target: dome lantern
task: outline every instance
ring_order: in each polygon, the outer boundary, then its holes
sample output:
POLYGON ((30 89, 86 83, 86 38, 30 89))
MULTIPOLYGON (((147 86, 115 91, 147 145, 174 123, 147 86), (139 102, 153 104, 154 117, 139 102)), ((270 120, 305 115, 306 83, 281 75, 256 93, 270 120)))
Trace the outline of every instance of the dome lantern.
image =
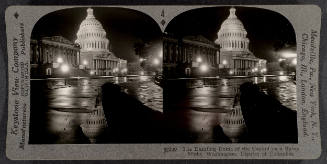
POLYGON ((95 18, 93 14, 93 9, 92 8, 88 8, 87 11, 87 17, 85 18, 95 18))
POLYGON ((237 18, 236 14, 234 13, 236 13, 236 9, 232 7, 229 11, 230 11, 230 14, 228 18, 237 18))

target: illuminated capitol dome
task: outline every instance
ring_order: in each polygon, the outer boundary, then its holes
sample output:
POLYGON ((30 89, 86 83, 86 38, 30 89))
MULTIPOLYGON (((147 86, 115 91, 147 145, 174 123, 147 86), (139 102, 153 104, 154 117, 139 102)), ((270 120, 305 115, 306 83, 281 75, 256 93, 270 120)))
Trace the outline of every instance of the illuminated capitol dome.
POLYGON ((228 11, 230 12, 228 18, 223 22, 219 31, 218 32, 218 38, 215 43, 220 45, 221 49, 220 50, 221 54, 220 55, 220 62, 219 67, 223 70, 222 72, 226 74, 233 75, 248 75, 255 74, 261 70, 259 64, 264 63, 261 59, 255 57, 249 49, 249 40, 247 37, 247 32, 243 25, 243 23, 237 18, 236 13, 236 8, 232 8, 228 11))
POLYGON ((77 33, 77 38, 75 41, 75 43, 79 44, 81 49, 81 60, 82 65, 80 66, 86 70, 90 70, 90 75, 110 75, 117 74, 119 70, 123 70, 126 64, 127 64, 126 60, 118 59, 109 49, 109 39, 107 38, 107 34, 102 25, 96 18, 93 12, 93 9, 89 8, 87 10, 87 15, 85 19, 81 23, 79 29, 77 33))
POLYGON ((108 45, 109 45, 109 41, 106 37, 106 33, 102 26, 102 25, 95 17, 93 13, 93 9, 89 8, 87 10, 87 15, 85 19, 86 20, 83 20, 77 33, 77 39, 75 42, 79 44, 81 47, 81 52, 90 51, 102 51, 109 52, 108 45))
POLYGON ((242 23, 237 17, 235 14, 236 10, 235 8, 231 8, 229 17, 223 22, 220 29, 218 33, 218 38, 216 41, 221 47, 221 51, 241 51, 248 52, 249 39, 246 37, 247 33, 242 23))

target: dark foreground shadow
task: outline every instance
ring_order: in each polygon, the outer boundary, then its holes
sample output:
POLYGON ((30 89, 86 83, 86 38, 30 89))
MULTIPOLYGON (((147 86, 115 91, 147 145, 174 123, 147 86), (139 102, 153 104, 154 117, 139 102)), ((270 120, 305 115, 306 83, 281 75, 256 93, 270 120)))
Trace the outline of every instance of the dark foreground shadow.
POLYGON ((108 124, 108 128, 106 136, 108 141, 113 142, 124 143, 128 142, 129 143, 144 143, 159 142, 163 141, 164 130, 163 115, 159 112, 155 111, 148 107, 144 105, 137 99, 121 91, 120 86, 111 83, 107 83, 102 86, 102 102, 104 111, 108 124))
POLYGON ((240 101, 242 113, 248 130, 248 134, 246 142, 267 143, 298 143, 297 119, 297 115, 296 111, 294 111, 284 106, 276 99, 268 95, 261 91, 257 85, 248 82, 241 85, 240 88, 241 95, 240 96, 240 101))
MULTIPOLYGON (((182 110, 175 112, 166 112, 162 113, 154 110, 144 105, 134 97, 129 95, 122 91, 120 86, 112 83, 107 83, 102 86, 102 102, 105 115, 107 120, 108 126, 106 133, 100 137, 99 143, 128 143, 197 143, 197 138, 204 134, 198 134, 181 127, 177 122, 183 122, 184 117, 191 117, 183 115, 188 114, 182 110)), ((242 136, 239 141, 243 143, 297 143, 297 116, 296 112, 284 106, 276 99, 260 91, 257 85, 250 83, 243 83, 240 88, 240 102, 241 108, 247 129, 246 135, 242 136)), ((213 129, 214 138, 208 142, 223 143, 230 143, 231 141, 224 133, 219 125, 213 129)))
MULTIPOLYGON (((122 91, 119 85, 116 85, 111 83, 107 83, 102 86, 102 102, 105 115, 108 123, 108 127, 106 132, 102 137, 103 142, 118 143, 194 143, 199 134, 194 134, 186 129, 182 129, 175 123, 177 119, 183 119, 183 116, 176 114, 175 115, 162 113, 154 110, 144 105, 138 100, 122 91)), ((221 128, 217 128, 213 130, 218 139, 214 142, 229 142, 229 139, 224 134, 221 128)))

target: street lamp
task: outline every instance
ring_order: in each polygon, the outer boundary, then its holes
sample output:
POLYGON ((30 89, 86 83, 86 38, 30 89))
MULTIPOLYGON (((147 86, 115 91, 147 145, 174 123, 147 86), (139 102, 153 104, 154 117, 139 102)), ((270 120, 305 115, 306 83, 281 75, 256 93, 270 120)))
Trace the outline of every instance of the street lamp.
POLYGON ((225 60, 223 60, 222 63, 223 65, 227 65, 227 61, 225 60))
POLYGON ((123 73, 127 73, 127 68, 124 68, 120 71, 123 73))
POLYGON ((156 57, 153 61, 154 66, 155 65, 159 65, 160 62, 156 57))
POLYGON ((201 57, 197 57, 196 61, 199 63, 203 62, 202 61, 202 58, 201 57))
POLYGON ((200 69, 202 72, 206 72, 208 70, 208 66, 206 64, 202 64, 200 67, 200 69))
POLYGON ((63 59, 60 57, 57 58, 57 63, 63 63, 63 59))
POLYGON ((64 73, 67 73, 68 72, 70 68, 69 67, 67 64, 63 64, 61 67, 61 71, 64 73))
POLYGON ((295 58, 292 60, 292 63, 295 67, 297 64, 297 58, 295 58))
POLYGON ((83 66, 84 64, 85 66, 89 64, 88 63, 85 59, 83 62, 83 66))
POLYGON ((279 58, 278 61, 281 62, 287 59, 279 58))
POLYGON ((280 70, 279 75, 284 75, 283 71, 281 71, 280 70))
POLYGON ((114 74, 115 73, 119 71, 119 69, 117 67, 113 69, 114 74))

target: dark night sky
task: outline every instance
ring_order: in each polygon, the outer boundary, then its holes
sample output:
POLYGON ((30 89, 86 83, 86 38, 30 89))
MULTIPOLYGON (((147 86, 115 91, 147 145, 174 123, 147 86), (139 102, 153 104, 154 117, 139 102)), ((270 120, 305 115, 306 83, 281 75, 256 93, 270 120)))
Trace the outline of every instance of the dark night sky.
MULTIPOLYGON (((152 18, 147 15, 137 11, 128 9, 118 8, 110 8, 94 7, 94 14, 97 20, 99 20, 107 33, 107 37, 109 37, 110 44, 112 53, 113 51, 116 56, 121 58, 126 59, 130 62, 137 59, 134 53, 134 49, 133 47, 135 42, 141 39, 151 43, 157 43, 161 35, 161 31, 158 25, 152 18)), ((74 42, 77 38, 76 34, 79 28, 80 23, 85 19, 86 15, 86 8, 74 8, 70 9, 59 10, 48 14, 40 19, 34 27, 32 34, 32 38, 38 38, 44 36, 52 36, 59 35, 64 37, 74 42)))
MULTIPOLYGON (((276 47, 287 49, 294 52, 296 51, 296 39, 294 29, 288 20, 283 16, 278 13, 268 10, 256 8, 240 7, 236 7, 236 14, 243 24, 248 33, 247 37, 250 39, 250 49, 256 57, 267 59, 270 61, 278 58, 274 52, 274 45, 280 45, 276 47)), ((201 35, 214 42, 217 38, 217 34, 223 21, 228 17, 230 7, 213 7, 211 8, 205 8, 192 10, 181 14, 173 19, 168 25, 165 31, 166 32, 180 37, 188 35, 201 35)))
MULTIPOLYGON (((118 57, 126 59, 130 62, 136 59, 133 46, 135 42, 141 39, 151 43, 157 43, 161 35, 161 31, 157 23, 145 14, 131 9, 115 8, 110 8, 94 7, 94 16, 101 22, 110 40, 111 51, 118 57)), ((289 49, 295 52, 296 47, 295 34, 292 26, 286 18, 278 13, 263 9, 243 7, 236 7, 236 14, 243 24, 248 33, 248 37, 250 40, 250 49, 256 57, 272 60, 279 58, 274 51, 274 45, 279 45, 278 47, 284 49, 289 49)), ((164 31, 177 36, 196 35, 200 34, 212 41, 217 40, 217 33, 222 23, 229 15, 229 7, 214 7, 210 8, 204 8, 192 10, 181 14, 173 19, 164 31)), ((86 17, 86 8, 73 8, 56 11, 43 17, 38 21, 33 30, 32 37, 37 38, 43 36, 51 36, 60 35, 72 41, 75 41, 77 32, 80 24, 86 17)))

